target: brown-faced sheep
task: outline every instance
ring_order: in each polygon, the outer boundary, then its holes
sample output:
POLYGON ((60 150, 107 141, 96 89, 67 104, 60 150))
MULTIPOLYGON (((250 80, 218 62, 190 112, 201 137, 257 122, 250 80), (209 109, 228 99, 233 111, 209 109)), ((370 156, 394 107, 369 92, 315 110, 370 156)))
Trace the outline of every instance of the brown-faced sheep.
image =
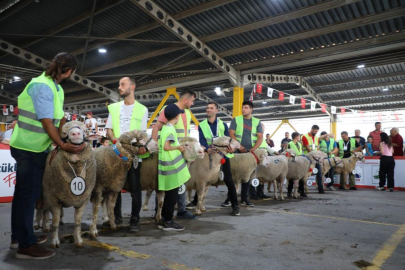
POLYGON ((335 174, 343 174, 344 184, 346 187, 346 181, 349 174, 351 172, 355 169, 357 161, 365 162, 365 157, 363 153, 361 152, 355 152, 348 158, 342 158, 343 167, 336 168, 335 170, 335 174))

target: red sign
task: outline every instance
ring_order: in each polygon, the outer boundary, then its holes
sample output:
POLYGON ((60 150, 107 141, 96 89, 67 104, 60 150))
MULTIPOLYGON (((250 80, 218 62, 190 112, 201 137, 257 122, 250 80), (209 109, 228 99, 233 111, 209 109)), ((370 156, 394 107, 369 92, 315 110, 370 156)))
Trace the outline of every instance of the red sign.
POLYGON ((321 104, 321 111, 325 113, 326 113, 326 104, 321 104))
POLYGON ((280 90, 279 95, 279 100, 282 101, 284 100, 284 94, 285 96, 284 92, 281 92, 280 90))
POLYGON ((362 118, 364 117, 364 111, 359 111, 361 119, 362 118))
POLYGON ((260 94, 262 93, 262 88, 263 88, 262 84, 257 84, 256 91, 259 95, 260 94))
POLYGON ((306 100, 302 98, 301 99, 301 106, 304 110, 306 106, 306 100))
POLYGON ((343 108, 340 108, 341 112, 341 115, 344 115, 345 113, 345 108, 341 107, 343 108))

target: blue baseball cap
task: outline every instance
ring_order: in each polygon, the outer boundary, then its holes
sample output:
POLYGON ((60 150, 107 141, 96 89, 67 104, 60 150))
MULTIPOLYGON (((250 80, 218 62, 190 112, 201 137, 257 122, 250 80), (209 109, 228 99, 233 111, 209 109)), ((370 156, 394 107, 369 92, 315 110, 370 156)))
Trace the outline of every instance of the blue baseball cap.
POLYGON ((168 119, 172 119, 176 117, 177 115, 185 112, 185 111, 180 109, 177 105, 173 104, 170 104, 166 106, 164 110, 165 117, 168 119))

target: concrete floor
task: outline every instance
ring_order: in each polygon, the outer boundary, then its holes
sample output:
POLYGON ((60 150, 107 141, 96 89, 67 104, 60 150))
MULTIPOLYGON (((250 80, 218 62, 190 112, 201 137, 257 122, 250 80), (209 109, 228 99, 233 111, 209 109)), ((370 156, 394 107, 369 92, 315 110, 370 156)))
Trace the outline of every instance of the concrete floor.
MULTIPOLYGON (((47 260, 37 261, 18 260, 14 258, 15 251, 8 249, 10 238, 10 216, 11 204, 0 204, 0 224, 3 229, 0 238, 0 269, 174 269, 339 269, 359 269, 365 263, 376 263, 375 267, 370 269, 405 269, 405 192, 382 192, 374 190, 342 191, 329 192, 325 195, 319 195, 312 189, 309 198, 303 200, 287 199, 283 202, 270 200, 262 201, 254 201, 255 207, 250 209, 242 208, 240 217, 229 217, 230 208, 221 208, 220 203, 225 199, 226 187, 211 188, 207 201, 207 212, 197 220, 180 222, 187 227, 184 232, 161 232, 152 221, 153 211, 141 212, 142 218, 141 232, 134 234, 128 233, 126 226, 115 232, 102 231, 96 241, 86 237, 84 248, 77 248, 71 243, 62 243, 55 257, 47 260), (360 262, 360 267, 355 265, 360 262)), ((73 209, 65 209, 65 225, 61 227, 61 234, 73 233, 73 209)), ((123 194, 125 223, 129 221, 130 205, 130 194, 123 194)), ((90 217, 90 204, 84 215, 83 230, 87 230, 90 217)), ((148 208, 152 209, 153 198, 148 208)))

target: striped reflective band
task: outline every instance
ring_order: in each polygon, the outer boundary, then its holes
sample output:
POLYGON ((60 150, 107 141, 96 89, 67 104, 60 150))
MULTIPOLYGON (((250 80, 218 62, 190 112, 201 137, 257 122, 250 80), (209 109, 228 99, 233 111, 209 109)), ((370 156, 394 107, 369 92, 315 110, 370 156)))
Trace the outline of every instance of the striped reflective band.
POLYGON ((175 129, 176 133, 184 133, 184 129, 175 129))
POLYGON ((242 138, 242 136, 240 135, 235 134, 235 137, 238 138, 242 138))
POLYGON ((257 133, 253 133, 250 135, 254 136, 257 136, 257 133))
MULTIPOLYGON (((34 120, 39 121, 36 114, 22 109, 19 109, 18 115, 19 114, 21 116, 34 120)), ((55 125, 59 123, 60 119, 54 119, 52 120, 55 125)))
POLYGON ((180 155, 171 161, 163 161, 159 160, 158 163, 163 166, 169 166, 174 165, 179 162, 179 161, 183 159, 183 157, 181 153, 180 155))
POLYGON ((157 172, 161 175, 172 175, 177 173, 181 171, 181 170, 187 166, 186 162, 185 162, 176 169, 168 171, 164 171, 160 170, 157 172))
POLYGON ((177 137, 178 141, 179 141, 185 137, 177 137))
POLYGON ((18 121, 18 127, 26 130, 38 133, 43 133, 47 134, 46 133, 45 129, 41 128, 42 127, 38 127, 34 125, 33 125, 20 121, 18 121))

